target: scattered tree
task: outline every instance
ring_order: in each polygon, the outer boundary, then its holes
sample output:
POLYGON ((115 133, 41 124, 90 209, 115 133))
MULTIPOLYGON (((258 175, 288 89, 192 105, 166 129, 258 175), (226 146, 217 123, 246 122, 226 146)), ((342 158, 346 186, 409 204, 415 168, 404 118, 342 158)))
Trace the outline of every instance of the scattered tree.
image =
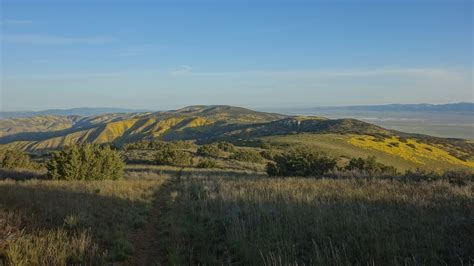
POLYGON ((240 150, 236 152, 229 158, 239 161, 256 163, 260 163, 264 160, 263 159, 259 152, 258 152, 254 150, 240 150))
POLYGON ((394 167, 385 165, 376 161, 376 156, 370 156, 365 159, 363 158, 352 158, 349 162, 345 169, 350 171, 355 170, 368 174, 369 176, 392 175, 397 175, 397 169, 394 167))
POLYGON ((33 166, 33 162, 32 162, 27 154, 19 150, 8 150, 4 152, 3 152, 1 156, 0 167, 8 169, 23 168, 23 169, 34 168, 33 166))
POLYGON ((155 162, 159 165, 166 165, 185 166, 190 164, 191 162, 191 157, 188 152, 181 150, 175 148, 170 146, 166 146, 160 149, 159 149, 155 155, 155 162))
POLYGON ((197 165, 198 168, 217 168, 218 166, 217 162, 215 160, 209 159, 203 159, 205 160, 201 160, 197 165))
POLYGON ((270 176, 321 176, 335 169, 337 162, 335 158, 329 156, 324 153, 317 151, 299 148, 284 153, 280 155, 275 156, 274 162, 268 164, 266 170, 270 176))
POLYGON ((217 145, 213 144, 205 144, 207 145, 203 145, 198 148, 197 153, 198 155, 208 157, 219 157, 221 153, 221 151, 217 145))
POLYGON ((85 145, 75 145, 63 151, 53 153, 52 158, 47 165, 48 175, 49 178, 59 180, 105 180, 109 179, 114 180, 123 177, 123 174, 125 165, 119 153, 107 147, 100 147, 95 145, 87 144, 85 145))
POLYGON ((217 144, 217 145, 220 150, 227 152, 235 152, 235 147, 232 143, 224 141, 222 141, 217 144))

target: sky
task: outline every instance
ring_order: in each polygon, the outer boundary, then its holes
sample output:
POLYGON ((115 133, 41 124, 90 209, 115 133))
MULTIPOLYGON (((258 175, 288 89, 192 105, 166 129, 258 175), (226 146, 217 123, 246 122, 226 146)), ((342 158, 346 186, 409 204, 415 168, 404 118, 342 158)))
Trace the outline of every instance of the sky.
POLYGON ((179 0, 175 1, 115 0, 0 0, 0 110, 36 110, 54 108, 93 107, 117 107, 161 110, 199 104, 223 104, 262 108, 401 103, 441 103, 474 101, 473 90, 473 0, 323 0, 305 1, 263 0, 219 1, 179 0))

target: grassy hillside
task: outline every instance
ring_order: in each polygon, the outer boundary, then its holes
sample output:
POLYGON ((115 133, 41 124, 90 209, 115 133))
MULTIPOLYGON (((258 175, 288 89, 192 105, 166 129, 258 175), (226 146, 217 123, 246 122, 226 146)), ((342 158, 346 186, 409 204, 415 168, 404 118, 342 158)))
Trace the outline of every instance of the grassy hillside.
MULTIPOLYGON (((355 157, 366 157, 370 155, 376 156, 379 161, 385 164, 394 166, 401 171, 417 168, 425 168, 430 170, 441 171, 449 169, 474 169, 474 159, 471 154, 459 150, 458 152, 470 156, 464 160, 462 160, 450 154, 449 149, 441 144, 427 144, 415 139, 406 139, 392 136, 385 138, 363 135, 349 134, 345 135, 337 134, 297 134, 299 135, 275 136, 262 138, 262 140, 269 142, 281 148, 285 148, 297 146, 313 147, 338 157, 342 157, 347 159, 355 157)), ((453 149, 453 147, 448 148, 453 149)))
POLYGON ((8 136, 13 135, 18 133, 31 132, 37 132, 58 131, 67 129, 72 127, 75 122, 77 121, 78 117, 72 117, 50 116, 36 116, 38 117, 24 118, 10 119, 0 120, 0 137, 8 136))
POLYGON ((283 119, 282 115, 257 112, 242 108, 226 106, 193 106, 174 111, 153 113, 123 114, 110 114, 83 118, 73 117, 38 117, 4 120, 0 121, 0 144, 8 144, 12 147, 20 148, 31 151, 60 148, 74 144, 87 142, 94 143, 122 143, 131 142, 143 139, 162 138, 166 139, 175 136, 180 136, 184 138, 189 138, 198 132, 231 124, 235 125, 260 123, 283 119))
POLYGON ((442 170, 458 168, 474 168, 474 144, 462 140, 438 138, 422 135, 409 134, 385 129, 372 124, 353 119, 328 119, 319 117, 287 116, 277 114, 258 112, 238 107, 224 106, 192 106, 173 111, 152 113, 111 114, 89 117, 36 117, 0 121, 0 143, 7 148, 13 148, 33 152, 53 150, 80 143, 112 143, 119 146, 137 141, 158 139, 170 141, 179 140, 190 140, 200 144, 224 140, 242 144, 255 143, 263 139, 289 145, 305 145, 324 150, 338 157, 366 157, 374 154, 383 163, 395 166, 401 170, 419 167, 436 170, 442 170))

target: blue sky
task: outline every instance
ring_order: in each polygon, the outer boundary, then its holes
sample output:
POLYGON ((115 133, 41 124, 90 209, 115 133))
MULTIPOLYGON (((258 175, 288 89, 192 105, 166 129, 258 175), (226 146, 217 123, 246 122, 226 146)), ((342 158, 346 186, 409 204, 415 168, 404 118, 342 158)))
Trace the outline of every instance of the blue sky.
POLYGON ((227 104, 251 107, 276 107, 400 103, 473 101, 473 2, 469 0, 434 0, 328 1, 165 1, 59 0, 53 1, 1 0, 1 110, 33 110, 51 108, 92 107, 116 107, 166 109, 195 104, 227 104))

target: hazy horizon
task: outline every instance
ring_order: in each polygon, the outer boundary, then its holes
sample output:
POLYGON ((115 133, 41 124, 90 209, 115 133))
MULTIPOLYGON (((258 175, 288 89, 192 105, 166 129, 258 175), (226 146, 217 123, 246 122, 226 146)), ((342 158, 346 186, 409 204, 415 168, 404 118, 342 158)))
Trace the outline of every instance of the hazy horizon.
POLYGON ((209 1, 152 2, 144 1, 60 1, 3 0, 1 5, 0 36, 1 45, 0 94, 0 110, 16 111, 21 110, 67 109, 75 107, 113 107, 137 109, 170 109, 192 105, 230 105, 254 108, 331 106, 403 103, 440 103, 473 101, 473 40, 472 36, 473 2, 466 0, 371 1, 258 1, 250 3, 229 0, 226 4, 209 1))
POLYGON ((162 107, 164 108, 131 108, 119 106, 75 106, 64 108, 57 108, 35 109, 0 109, 0 112, 37 112, 53 110, 62 110, 85 109, 119 109, 135 111, 141 111, 145 112, 150 111, 163 111, 176 110, 182 108, 193 106, 232 106, 265 111, 280 110, 302 109, 321 108, 353 107, 358 106, 375 106, 398 105, 415 105, 422 104, 439 105, 458 104, 462 104, 467 103, 474 104, 474 102, 457 102, 435 103, 431 103, 422 102, 418 103, 411 103, 407 104, 403 103, 370 104, 358 105, 313 105, 301 106, 303 105, 295 106, 290 105, 288 106, 276 106, 272 105, 264 106, 253 105, 249 106, 239 105, 211 104, 212 105, 200 104, 194 104, 182 106, 172 106, 169 108, 162 107))

